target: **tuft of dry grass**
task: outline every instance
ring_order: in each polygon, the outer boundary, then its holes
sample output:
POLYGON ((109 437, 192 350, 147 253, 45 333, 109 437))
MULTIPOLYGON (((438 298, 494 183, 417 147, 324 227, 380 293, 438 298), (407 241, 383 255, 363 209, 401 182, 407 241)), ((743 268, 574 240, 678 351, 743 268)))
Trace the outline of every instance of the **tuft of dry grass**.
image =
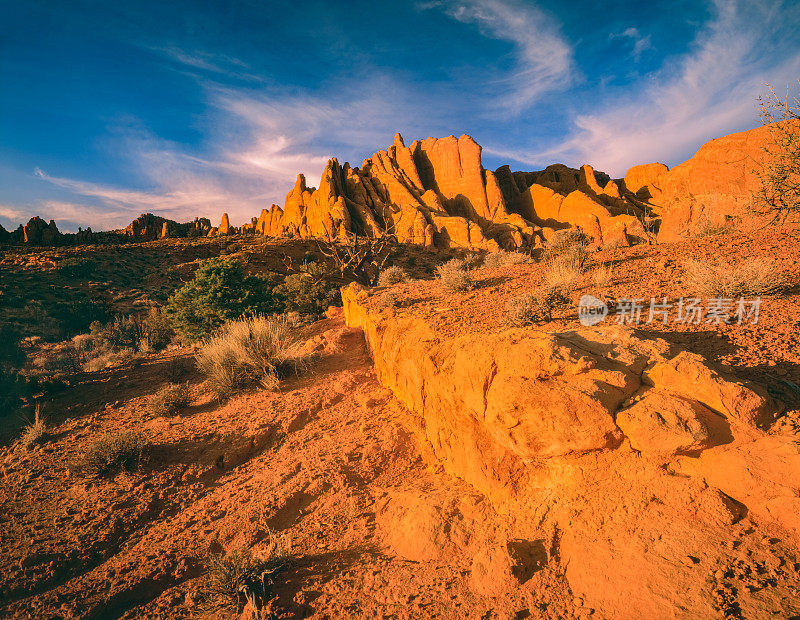
POLYGON ((446 290, 452 292, 465 292, 475 288, 475 282, 468 272, 458 270, 444 271, 439 273, 439 279, 441 286, 446 290))
POLYGON ((716 264, 703 261, 690 260, 685 263, 684 268, 687 279, 687 284, 691 291, 707 298, 715 297, 732 298, 779 294, 787 288, 787 282, 783 275, 771 265, 760 259, 752 259, 735 264, 723 263, 716 264))
POLYGON ((607 287, 612 285, 613 281, 613 273, 611 265, 602 265, 594 271, 593 277, 594 283, 599 287, 607 287))
POLYGON ((509 300, 506 309, 506 323, 512 326, 520 327, 552 320, 552 313, 555 308, 565 305, 568 301, 559 288, 544 287, 530 294, 520 296, 509 300))
POLYGON ((399 296, 393 291, 389 290, 382 293, 378 298, 376 304, 379 309, 394 308, 398 306, 400 302, 399 296))
POLYGON ((291 553, 291 540, 287 537, 279 538, 270 533, 270 542, 267 547, 261 554, 257 555, 248 549, 236 549, 210 556, 207 575, 202 591, 205 610, 214 614, 240 614, 247 603, 256 613, 266 606, 273 595, 276 574, 288 565, 291 553))
POLYGON ((276 389, 280 379, 290 371, 295 371, 303 360, 292 353, 296 340, 290 324, 283 316, 264 317, 257 316, 231 321, 223 325, 217 335, 208 340, 197 355, 198 368, 207 376, 207 384, 219 399, 227 398, 239 390, 258 384, 269 390, 276 389))
POLYGON ((88 444, 79 464, 80 468, 86 472, 101 476, 110 475, 124 469, 131 471, 139 467, 146 441, 143 435, 137 431, 132 430, 108 434, 95 440, 88 444))
POLYGON ((563 255, 551 261, 548 265, 545 272, 545 281, 550 288, 558 290, 565 294, 570 292, 576 289, 581 279, 582 273, 582 268, 581 264, 573 259, 574 257, 570 255, 563 255))
POLYGON ((40 403, 37 403, 35 409, 35 416, 33 421, 25 427, 21 439, 22 446, 27 450, 38 444, 42 443, 46 440, 48 433, 46 424, 41 413, 40 403))
POLYGON ((464 261, 460 259, 451 259, 451 260, 437 267, 438 278, 441 285, 445 290, 452 292, 464 292, 475 288, 475 283, 472 277, 466 270, 466 265, 464 261))
POLYGON ((189 388, 187 383, 169 383, 157 392, 153 394, 149 397, 147 402, 149 410, 153 415, 160 416, 173 415, 188 405, 190 400, 189 395, 189 388))
POLYGON ((381 272, 378 278, 378 286, 383 287, 392 286, 399 283, 404 282, 408 279, 406 272, 401 268, 397 266, 391 266, 381 272))
POLYGON ((483 266, 487 268, 496 268, 513 265, 524 264, 533 262, 533 259, 529 256, 520 252, 499 250, 499 251, 487 254, 484 260, 483 266))

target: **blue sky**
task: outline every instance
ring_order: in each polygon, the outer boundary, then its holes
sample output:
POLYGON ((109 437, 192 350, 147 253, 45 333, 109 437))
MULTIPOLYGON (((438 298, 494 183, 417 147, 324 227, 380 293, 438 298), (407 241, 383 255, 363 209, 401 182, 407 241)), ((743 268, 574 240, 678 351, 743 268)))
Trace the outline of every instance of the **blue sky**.
POLYGON ((330 155, 359 166, 363 158, 390 144, 397 130, 407 139, 470 133, 484 148, 484 164, 488 169, 507 163, 514 169, 533 170, 557 161, 576 166, 587 162, 618 177, 631 165, 659 160, 672 166, 688 158, 708 139, 758 125, 755 98, 768 82, 783 90, 800 77, 800 2, 753 0, 631 2, 490 0, 281 2, 229 0, 90 1, 0 0, 0 224, 10 228, 36 214, 55 219, 63 230, 120 228, 145 211, 184 221, 202 215, 217 221, 224 210, 237 225, 273 202, 281 204, 300 171, 315 185, 330 155))

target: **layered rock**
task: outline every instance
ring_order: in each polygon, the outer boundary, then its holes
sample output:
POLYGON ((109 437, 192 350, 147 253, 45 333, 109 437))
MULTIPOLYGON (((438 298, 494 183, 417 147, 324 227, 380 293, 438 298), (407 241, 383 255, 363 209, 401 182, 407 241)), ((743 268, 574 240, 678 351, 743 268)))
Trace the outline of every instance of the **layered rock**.
POLYGON ((638 220, 643 216, 642 203, 620 193, 619 186, 602 173, 595 173, 589 165, 578 171, 559 164, 538 172, 511 172, 507 165, 493 172, 482 167, 480 146, 469 136, 419 139, 407 146, 398 133, 392 146, 373 155, 357 169, 331 158, 323 172, 319 188, 308 188, 304 175, 299 175, 281 210, 276 204, 243 227, 244 232, 277 236, 344 238, 350 233, 372 235, 392 232, 400 241, 430 246, 479 248, 493 250, 500 248, 515 249, 531 247, 541 242, 555 229, 579 225, 599 243, 628 243, 645 235, 638 220))

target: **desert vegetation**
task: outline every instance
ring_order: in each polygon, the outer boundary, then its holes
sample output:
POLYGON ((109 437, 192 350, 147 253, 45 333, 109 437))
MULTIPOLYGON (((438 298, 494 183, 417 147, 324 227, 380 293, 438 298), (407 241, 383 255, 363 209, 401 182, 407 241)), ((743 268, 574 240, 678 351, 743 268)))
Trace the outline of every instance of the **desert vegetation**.
POLYGON ((208 337, 227 321, 239 319, 246 314, 269 314, 283 309, 282 299, 275 294, 276 279, 265 276, 246 274, 240 262, 234 259, 217 257, 203 260, 194 275, 193 279, 176 292, 169 300, 165 310, 171 318, 175 330, 188 341, 197 341, 208 337))
POLYGON ((551 321, 553 317, 553 312, 556 308, 566 305, 569 301, 564 295, 561 289, 557 287, 545 287, 540 288, 534 292, 512 298, 507 302, 505 318, 507 324, 516 327, 521 327, 543 322, 551 321))
POLYGON ((443 289, 450 292, 465 292, 471 290, 475 287, 475 282, 472 276, 467 270, 467 265, 463 259, 452 259, 447 262, 437 267, 438 280, 443 289))
POLYGON ((174 415, 186 407, 189 403, 189 387, 187 383, 169 383, 148 398, 148 406, 151 413, 156 416, 161 416, 174 415))
POLYGON ((489 253, 484 257, 483 266, 487 268, 497 268, 512 265, 524 264, 534 262, 531 257, 521 252, 500 250, 500 251, 489 253))
POLYGON ((779 97, 772 86, 768 86, 768 93, 758 97, 758 109, 763 124, 768 127, 770 140, 763 148, 762 156, 755 170, 760 182, 760 186, 753 196, 753 205, 756 212, 769 218, 773 222, 784 222, 788 220, 796 220, 800 212, 800 98, 790 96, 788 87, 786 97, 779 97))
POLYGON ((297 338, 285 317, 279 315, 267 317, 258 315, 254 317, 235 319, 224 324, 216 334, 207 340, 197 355, 198 368, 207 378, 207 384, 218 398, 224 399, 242 389, 256 385, 269 390, 277 388, 281 377, 300 368, 304 361, 292 351, 297 338))
POLYGON ((408 275, 400 266, 393 265, 383 270, 378 277, 377 285, 383 287, 391 286, 408 280, 408 275))
POLYGON ((85 474, 100 476, 109 476, 123 470, 133 471, 139 467, 143 457, 143 451, 147 441, 144 436, 139 430, 127 430, 110 433, 90 441, 86 446, 83 454, 76 464, 79 471, 85 474))
POLYGON ((685 271, 688 285, 691 290, 704 297, 712 297, 733 298, 774 295, 784 291, 786 287, 786 280, 782 273, 776 269, 769 263, 759 259, 752 259, 735 263, 688 260, 685 264, 685 271))
POLYGON ((248 603, 255 614, 259 613, 272 598, 275 579, 278 573, 288 565, 291 555, 291 541, 286 537, 277 537, 270 532, 270 542, 258 557, 249 549, 234 549, 209 555, 206 576, 202 592, 204 610, 212 614, 239 614, 248 603))

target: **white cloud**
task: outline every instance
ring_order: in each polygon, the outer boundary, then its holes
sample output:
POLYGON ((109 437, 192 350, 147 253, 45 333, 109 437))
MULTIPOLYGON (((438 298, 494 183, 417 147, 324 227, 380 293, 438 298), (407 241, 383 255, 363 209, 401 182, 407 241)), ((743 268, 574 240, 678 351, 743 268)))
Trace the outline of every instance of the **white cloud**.
POLYGON ((515 68, 503 77, 494 79, 487 86, 494 101, 509 112, 519 113, 541 98, 546 93, 568 87, 573 82, 575 73, 572 47, 560 32, 559 25, 537 6, 509 0, 446 0, 424 4, 421 8, 439 7, 459 22, 477 24, 485 36, 510 42, 514 45, 516 59, 515 68))
POLYGON ((649 49, 652 49, 651 37, 650 35, 642 36, 637 28, 633 27, 629 27, 619 33, 613 33, 609 35, 609 38, 613 39, 622 37, 631 39, 633 43, 633 46, 631 54, 633 56, 634 60, 638 62, 643 52, 649 49))
MULTIPOLYGON (((36 169, 35 174, 44 181, 65 191, 68 195, 60 211, 64 219, 97 229, 124 226, 141 213, 148 212, 181 221, 207 216, 215 224, 226 211, 235 225, 246 222, 273 202, 282 205, 298 174, 305 174, 309 185, 316 185, 329 158, 340 153, 327 153, 318 145, 322 140, 361 151, 365 144, 388 145, 398 123, 409 122, 409 117, 389 96, 397 97, 401 89, 377 76, 371 89, 342 89, 357 94, 358 99, 337 101, 311 96, 265 95, 256 91, 220 87, 214 83, 204 82, 209 108, 205 133, 208 142, 200 147, 201 156, 188 152, 186 147, 162 140, 141 129, 115 130, 115 139, 109 147, 114 153, 123 153, 147 189, 128 189, 63 177, 36 169), (85 203, 81 210, 75 197, 81 197, 85 203), (72 212, 64 205, 72 205, 72 212)), ((59 221, 47 209, 54 204, 40 203, 35 210, 59 221)))
POLYGON ((641 80, 637 89, 627 92, 624 98, 609 101, 600 110, 575 116, 572 134, 558 146, 539 152, 512 152, 490 147, 486 151, 538 166, 559 160, 574 165, 587 162, 616 176, 622 176, 631 165, 655 161, 674 163, 709 139, 758 124, 754 98, 764 89, 764 82, 782 85, 794 81, 800 73, 800 57, 784 55, 786 47, 781 48, 781 37, 791 37, 798 24, 798 10, 777 9, 769 2, 748 2, 744 0, 715 0, 715 16, 699 33, 691 52, 681 58, 668 60, 658 72, 641 80))

